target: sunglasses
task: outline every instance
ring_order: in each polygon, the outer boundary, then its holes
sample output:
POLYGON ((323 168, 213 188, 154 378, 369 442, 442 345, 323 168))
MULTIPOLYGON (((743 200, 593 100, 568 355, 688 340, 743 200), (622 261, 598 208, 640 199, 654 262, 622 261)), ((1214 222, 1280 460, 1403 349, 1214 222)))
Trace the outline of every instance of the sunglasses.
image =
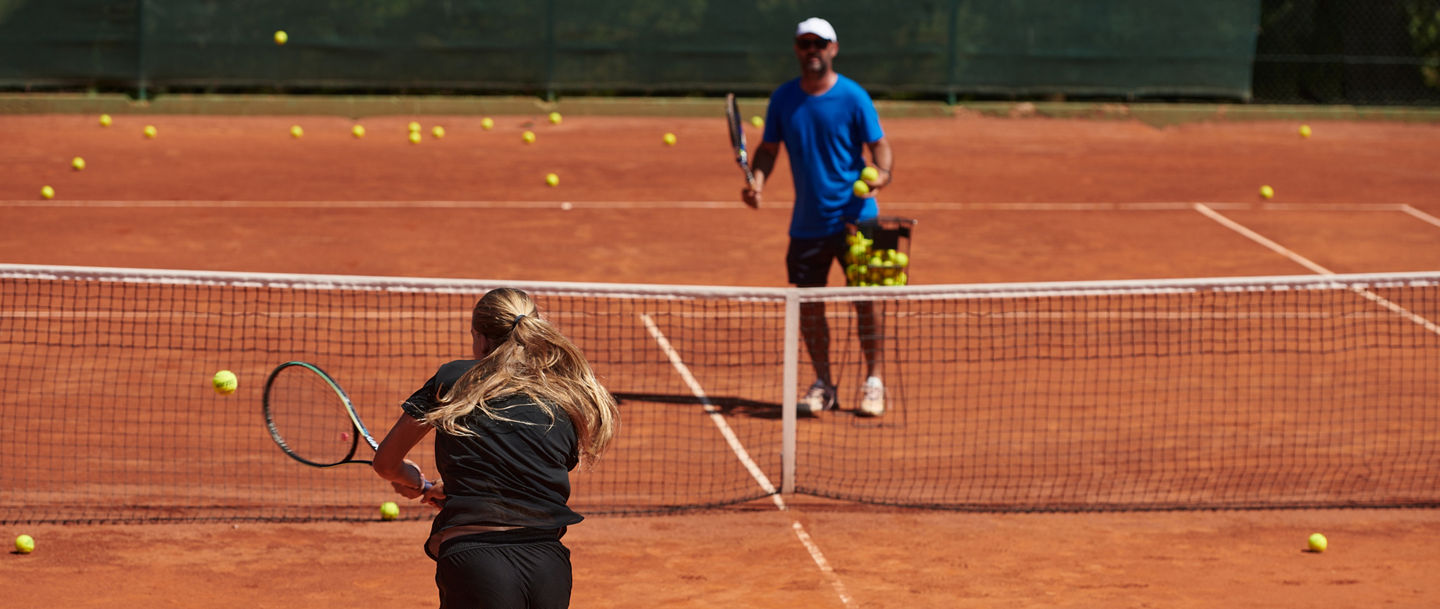
POLYGON ((822 50, 827 49, 831 42, 830 40, 816 38, 818 39, 797 39, 795 42, 797 49, 804 50, 813 49, 822 50))

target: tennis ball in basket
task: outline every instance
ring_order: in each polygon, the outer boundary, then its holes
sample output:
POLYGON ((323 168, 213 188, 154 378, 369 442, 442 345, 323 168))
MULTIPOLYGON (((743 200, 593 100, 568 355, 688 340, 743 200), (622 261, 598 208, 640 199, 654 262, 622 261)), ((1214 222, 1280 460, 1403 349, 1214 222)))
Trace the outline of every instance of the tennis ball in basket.
POLYGON ((867 182, 873 182, 878 180, 878 171, 875 167, 866 166, 862 171, 860 175, 861 179, 867 182))
POLYGON ((143 129, 143 133, 145 137, 151 139, 155 138, 158 134, 158 130, 152 125, 146 125, 143 129))
POLYGON ((1303 138, 1308 138, 1312 135, 1311 127, 1303 123, 1298 129, 1299 135, 1303 138))
POLYGON ((417 144, 421 142, 422 137, 419 131, 411 131, 408 136, 409 141, 413 144, 417 144))
POLYGON ((1272 187, 1268 185, 1262 185, 1259 190, 1260 196, 1265 199, 1271 199, 1274 195, 1274 191, 1272 187))
POLYGON ((672 146, 676 144, 677 140, 676 136, 672 133, 667 132, 663 136, 662 141, 667 145, 672 146))
POLYGON ((552 187, 558 186, 559 178, 557 174, 553 173, 548 173, 545 178, 545 182, 552 187))
POLYGON ((275 44, 280 45, 284 45, 288 40, 288 34, 283 30, 279 30, 275 32, 273 37, 275 44))
POLYGON ((908 255, 903 252, 896 251, 893 258, 893 261, 896 266, 903 267, 908 266, 908 255))
POLYGON ((112 119, 110 115, 106 114, 102 114, 99 118, 99 124, 103 127, 107 127, 111 125, 112 119))
POLYGON ((432 129, 432 136, 437 139, 442 139, 445 135, 445 129, 441 126, 436 125, 432 129))
POLYGON ((863 243, 857 243, 849 246, 849 254, 850 258, 858 263, 865 261, 867 257, 868 249, 863 243))
POLYGON ((853 187, 854 194, 857 196, 863 197, 868 195, 870 191, 869 185, 862 181, 858 180, 854 182, 853 187))
POLYGON ((293 138, 300 138, 304 136, 304 132, 301 126, 297 125, 292 125, 290 128, 290 133, 293 138))
POLYGON ((41 196, 45 199, 52 199, 55 195, 55 191, 50 185, 42 186, 41 192, 41 196))
POLYGON ((15 540, 15 548, 18 553, 25 554, 31 553, 34 549, 35 543, 33 538, 29 535, 25 534, 20 534, 15 540))
POLYGON ((1311 551, 1317 553, 1324 552, 1328 546, 1328 540, 1322 533, 1312 533, 1308 539, 1308 546, 1311 551))
POLYGON ((494 126, 494 121, 489 117, 484 117, 481 121, 481 125, 482 129, 487 130, 491 130, 494 126))
POLYGON ((365 128, 361 125, 356 124, 352 128, 352 134, 356 139, 365 137, 366 132, 365 128))
POLYGON ((238 383, 238 378, 234 373, 228 370, 221 370, 216 373, 212 379, 212 384, 216 392, 222 395, 230 395, 237 389, 238 383))
POLYGON ((562 115, 558 112, 552 112, 548 114, 548 119, 551 124, 558 125, 562 122, 562 115))
POLYGON ((380 507, 380 512, 382 520, 390 521, 398 518, 400 511, 398 505, 390 501, 386 501, 380 507))
POLYGON ((525 143, 529 144, 535 142, 536 138, 535 134, 531 131, 528 130, 522 133, 522 139, 525 143))
POLYGON ((86 165, 85 160, 81 157, 76 156, 72 160, 72 167, 77 171, 85 169, 86 165))

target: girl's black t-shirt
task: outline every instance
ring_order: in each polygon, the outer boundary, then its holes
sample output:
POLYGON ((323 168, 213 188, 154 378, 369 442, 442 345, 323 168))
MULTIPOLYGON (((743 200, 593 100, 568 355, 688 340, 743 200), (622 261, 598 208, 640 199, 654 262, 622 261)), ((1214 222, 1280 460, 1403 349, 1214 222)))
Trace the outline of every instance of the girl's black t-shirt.
MULTIPOLYGON (((432 527, 432 534, 453 526, 472 525, 511 526, 555 530, 578 523, 584 518, 567 506, 570 489, 568 473, 578 464, 578 437, 567 414, 556 406, 553 418, 528 395, 516 394, 491 400, 488 405, 501 416, 512 421, 500 421, 475 412, 461 419, 461 423, 476 435, 455 435, 436 428, 435 458, 439 473, 445 484, 446 500, 432 527)), ((438 406, 440 400, 463 374, 475 366, 477 360, 459 360, 445 364, 403 404, 404 411, 418 420, 438 406)))

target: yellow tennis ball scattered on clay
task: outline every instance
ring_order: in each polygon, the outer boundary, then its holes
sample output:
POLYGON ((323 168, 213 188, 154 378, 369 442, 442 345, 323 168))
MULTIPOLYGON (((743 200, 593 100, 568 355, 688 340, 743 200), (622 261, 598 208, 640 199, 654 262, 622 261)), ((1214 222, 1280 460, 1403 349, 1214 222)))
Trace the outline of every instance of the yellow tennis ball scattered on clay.
POLYGON ((422 127, 419 122, 412 121, 408 123, 408 128, 410 132, 416 132, 420 131, 422 127))
POLYGON ((662 138, 663 142, 667 145, 672 146, 676 144, 677 140, 676 136, 672 133, 665 133, 662 138))
POLYGON ((155 126, 151 125, 147 125, 143 128, 143 132, 146 138, 154 139, 158 135, 158 131, 155 126))
POLYGON ((46 185, 41 187, 41 196, 45 199, 52 199, 55 195, 55 191, 50 185, 46 185))
POLYGON ((280 45, 284 45, 288 40, 288 34, 283 30, 279 30, 274 33, 273 37, 275 44, 280 45))
POLYGON ((232 371, 226 370, 220 370, 214 374, 212 381, 212 385, 216 392, 222 395, 229 395, 235 392, 238 386, 238 378, 232 371))
POLYGON ((1312 133, 1311 127, 1305 124, 1301 124, 1298 130, 1299 134, 1302 138, 1309 138, 1312 133))
POLYGON ((559 178, 557 174, 553 173, 548 173, 545 178, 545 182, 552 187, 558 186, 559 178))
POLYGON ((536 138, 535 134, 531 131, 528 130, 522 133, 522 139, 525 143, 529 144, 535 142, 536 138))
POLYGON ((867 166, 862 171, 860 175, 861 179, 867 182, 875 182, 878 178, 878 170, 874 167, 867 166))
POLYGON ((383 520, 390 521, 397 519, 400 513, 399 507, 395 502, 387 501, 380 506, 380 515, 383 520))
POLYGON ((764 124, 764 120, 759 116, 753 116, 750 120, 751 124, 758 128, 763 128, 764 124))
POLYGON ((436 125, 432 129, 432 136, 437 139, 443 138, 446 133, 445 129, 441 126, 436 125))
POLYGON ((1328 540, 1322 533, 1312 533, 1308 539, 1308 546, 1311 551, 1319 553, 1320 552, 1324 552, 1328 546, 1328 540))
POLYGON ((548 114, 548 119, 551 124, 559 125, 562 120, 562 115, 558 112, 552 112, 548 114))
POLYGON ((34 550, 35 544, 34 539, 29 535, 25 534, 20 534, 15 540, 15 548, 17 553, 24 554, 30 553, 34 550))
POLYGON ((1259 190, 1260 196, 1265 199, 1271 199, 1275 195, 1274 191, 1272 187, 1268 185, 1262 185, 1259 190))
POLYGON ((99 118, 99 124, 103 127, 109 127, 112 123, 112 119, 110 115, 106 114, 102 114, 99 118))
POLYGON ((870 190, 869 186, 863 181, 857 180, 853 185, 853 190, 856 196, 860 196, 863 197, 869 194, 870 190))
POLYGON ((293 138, 300 138, 304 136, 304 132, 301 126, 297 125, 292 125, 290 128, 290 133, 293 138))
POLYGON ((85 169, 86 165, 85 160, 81 157, 76 156, 72 160, 72 167, 77 171, 85 169))
POLYGON ((353 136, 358 139, 358 138, 362 138, 365 136, 366 132, 365 128, 361 125, 357 125, 359 124, 353 126, 351 131, 353 136))
POLYGON ((411 131, 408 136, 409 141, 413 144, 417 144, 421 142, 422 137, 419 131, 411 131))
POLYGON ((489 117, 484 117, 481 121, 481 125, 482 129, 487 130, 491 130, 494 126, 494 121, 489 117))

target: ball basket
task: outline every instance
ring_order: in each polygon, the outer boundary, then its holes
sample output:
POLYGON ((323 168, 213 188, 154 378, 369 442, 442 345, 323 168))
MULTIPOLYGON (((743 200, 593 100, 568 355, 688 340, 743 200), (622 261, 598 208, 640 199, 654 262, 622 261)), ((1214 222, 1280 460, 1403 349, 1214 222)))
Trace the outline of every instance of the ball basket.
POLYGON ((857 287, 904 286, 910 283, 909 268, 910 243, 916 219, 882 216, 854 225, 855 231, 846 238, 849 249, 844 255, 846 286, 857 287))

